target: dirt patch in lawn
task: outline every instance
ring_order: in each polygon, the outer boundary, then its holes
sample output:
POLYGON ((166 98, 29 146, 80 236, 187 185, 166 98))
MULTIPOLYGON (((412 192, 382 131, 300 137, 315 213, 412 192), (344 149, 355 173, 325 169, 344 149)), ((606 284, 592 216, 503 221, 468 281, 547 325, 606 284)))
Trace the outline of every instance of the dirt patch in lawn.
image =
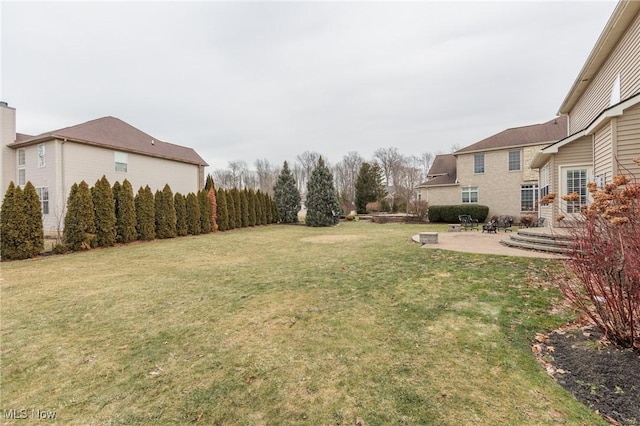
POLYGON ((352 241, 364 238, 359 235, 348 234, 346 235, 322 235, 303 238, 302 237, 301 241, 306 242, 322 244, 334 244, 344 242, 352 241))
POLYGON ((533 349, 540 361, 559 384, 569 391, 579 400, 601 415, 613 425, 640 425, 640 354, 630 349, 624 350, 606 342, 601 332, 592 326, 555 331, 547 336, 539 335, 533 349))

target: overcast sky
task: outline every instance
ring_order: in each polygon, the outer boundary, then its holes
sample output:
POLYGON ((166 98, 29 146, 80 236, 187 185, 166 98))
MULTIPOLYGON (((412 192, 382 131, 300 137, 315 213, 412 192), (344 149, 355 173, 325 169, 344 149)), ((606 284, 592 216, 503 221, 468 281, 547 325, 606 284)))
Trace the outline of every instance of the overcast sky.
POLYGON ((541 123, 553 118, 615 7, 615 0, 584 2, 437 2, 433 1, 391 2, 10 2, 0 2, 2 31, 1 99, 17 110, 17 132, 33 135, 105 116, 115 116, 162 141, 193 147, 211 166, 208 170, 227 167, 229 161, 244 160, 251 166, 258 157, 279 165, 305 151, 317 151, 334 164, 351 150, 370 160, 376 148, 395 147, 403 154, 448 153, 454 144, 463 147, 510 127, 541 123))

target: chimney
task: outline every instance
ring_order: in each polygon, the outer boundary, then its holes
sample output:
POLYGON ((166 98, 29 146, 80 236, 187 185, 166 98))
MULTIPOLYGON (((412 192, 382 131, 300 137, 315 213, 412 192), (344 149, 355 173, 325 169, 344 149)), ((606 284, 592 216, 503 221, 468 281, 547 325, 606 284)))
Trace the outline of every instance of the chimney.
POLYGON ((6 146, 16 141, 16 109, 9 107, 8 102, 0 101, 0 189, 1 193, 0 196, 4 196, 10 181, 16 181, 16 163, 15 150, 6 146))

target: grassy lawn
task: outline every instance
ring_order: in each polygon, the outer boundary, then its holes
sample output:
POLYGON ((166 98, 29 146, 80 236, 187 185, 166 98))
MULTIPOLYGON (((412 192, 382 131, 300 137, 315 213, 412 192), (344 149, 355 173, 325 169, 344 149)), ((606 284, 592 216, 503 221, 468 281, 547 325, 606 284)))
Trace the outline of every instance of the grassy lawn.
POLYGON ((534 360, 529 345, 536 332, 546 332, 568 319, 549 310, 561 295, 545 284, 542 269, 550 260, 466 254, 420 248, 409 236, 429 227, 414 225, 378 225, 354 221, 334 228, 275 226, 131 245, 123 247, 2 264, 1 299, 1 356, 0 409, 27 410, 31 420, 14 422, 43 424, 31 417, 31 410, 56 411, 56 424, 273 424, 346 425, 429 424, 446 425, 483 424, 603 424, 601 420, 554 383, 534 360))

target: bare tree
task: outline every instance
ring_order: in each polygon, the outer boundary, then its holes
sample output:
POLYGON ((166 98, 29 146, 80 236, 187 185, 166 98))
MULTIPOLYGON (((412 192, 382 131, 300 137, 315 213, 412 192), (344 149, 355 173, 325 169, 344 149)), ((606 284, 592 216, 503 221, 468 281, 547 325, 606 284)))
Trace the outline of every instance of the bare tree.
POLYGON ((385 177, 386 185, 389 186, 395 185, 395 182, 393 181, 394 173, 398 173, 398 164, 401 160, 401 155, 398 150, 394 147, 387 148, 380 148, 374 151, 374 158, 378 160, 382 169, 383 173, 385 177))
POLYGON ((349 152, 334 168, 334 179, 336 184, 336 188, 339 194, 339 200, 342 210, 347 214, 355 208, 355 185, 358 175, 360 169, 364 160, 357 152, 349 152))
POLYGON ((453 153, 457 151, 461 148, 459 143, 455 143, 451 145, 450 152, 453 153))
POLYGON ((267 159, 257 159, 254 163, 256 170, 256 175, 257 179, 258 189, 265 193, 272 195, 277 178, 279 174, 279 169, 271 165, 267 159))
MULTIPOLYGON (((301 167, 301 174, 300 179, 296 178, 299 184, 302 184, 303 188, 306 188, 306 183, 317 163, 320 156, 320 154, 316 152, 305 151, 305 152, 297 156, 297 160, 301 167)), ((325 160, 325 165, 329 166, 325 160)))
POLYGON ((230 170, 226 169, 217 169, 212 172, 212 176, 218 188, 229 189, 234 188, 234 178, 230 170))
POLYGON ((409 213, 411 203, 415 197, 415 187, 423 180, 422 165, 422 158, 415 156, 406 156, 408 157, 403 157, 398 168, 398 182, 395 186, 396 192, 406 204, 406 212, 409 213))
POLYGON ((420 157, 420 161, 422 168, 423 172, 423 176, 421 178, 422 182, 426 180, 428 175, 428 172, 432 164, 434 157, 433 153, 427 152, 423 152, 420 157))
POLYGON ((248 168, 247 167, 247 162, 240 160, 236 161, 231 161, 228 163, 228 167, 231 173, 233 180, 233 187, 240 188, 245 187, 244 179, 246 176, 248 168))

